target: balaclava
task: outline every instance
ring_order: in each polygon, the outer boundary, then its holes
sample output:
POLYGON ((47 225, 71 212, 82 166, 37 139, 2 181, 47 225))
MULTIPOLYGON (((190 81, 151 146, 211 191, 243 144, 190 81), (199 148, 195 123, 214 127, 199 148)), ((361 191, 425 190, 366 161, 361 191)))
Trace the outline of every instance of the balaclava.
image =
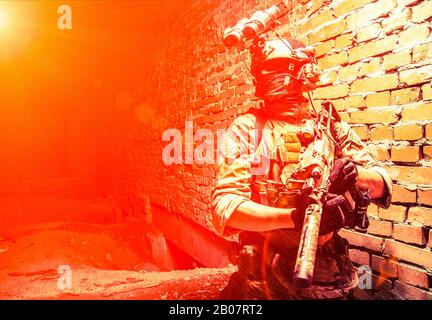
POLYGON ((299 104, 308 101, 302 94, 316 88, 316 84, 319 80, 320 73, 316 61, 313 48, 307 47, 300 41, 293 39, 277 39, 266 41, 258 42, 250 49, 252 57, 251 71, 254 78, 254 82, 256 89, 255 95, 259 98, 264 100, 267 105, 273 102, 284 102, 288 104, 299 104))

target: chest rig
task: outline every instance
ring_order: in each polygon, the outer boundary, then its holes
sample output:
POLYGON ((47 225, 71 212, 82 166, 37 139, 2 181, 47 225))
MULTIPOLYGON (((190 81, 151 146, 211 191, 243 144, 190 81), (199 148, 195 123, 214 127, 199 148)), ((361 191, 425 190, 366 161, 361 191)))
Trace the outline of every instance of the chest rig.
MULTIPOLYGON (((258 131, 258 147, 257 151, 258 157, 265 158, 265 161, 261 160, 260 165, 266 163, 265 168, 260 170, 252 170, 253 174, 251 183, 252 197, 252 201, 265 205, 275 207, 281 207, 296 206, 297 199, 301 189, 294 186, 287 187, 287 181, 291 176, 292 171, 295 169, 298 163, 301 150, 301 146, 300 141, 297 136, 297 132, 304 126, 299 117, 288 122, 286 119, 270 119, 260 112, 256 115, 256 128, 258 131), (270 128, 263 129, 267 123, 270 128)), ((253 164, 253 169, 257 167, 257 164, 253 164)))

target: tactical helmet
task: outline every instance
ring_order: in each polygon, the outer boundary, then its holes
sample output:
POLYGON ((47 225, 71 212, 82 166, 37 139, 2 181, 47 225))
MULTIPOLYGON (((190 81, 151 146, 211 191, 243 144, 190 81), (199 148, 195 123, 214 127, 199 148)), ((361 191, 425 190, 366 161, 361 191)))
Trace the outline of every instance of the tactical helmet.
POLYGON ((316 88, 316 83, 319 79, 319 70, 316 62, 314 49, 311 47, 307 47, 300 41, 293 39, 274 39, 276 40, 260 41, 254 44, 250 49, 252 57, 251 70, 254 77, 254 83, 256 87, 256 96, 267 101, 285 100, 291 102, 300 102, 305 100, 302 93, 316 88))

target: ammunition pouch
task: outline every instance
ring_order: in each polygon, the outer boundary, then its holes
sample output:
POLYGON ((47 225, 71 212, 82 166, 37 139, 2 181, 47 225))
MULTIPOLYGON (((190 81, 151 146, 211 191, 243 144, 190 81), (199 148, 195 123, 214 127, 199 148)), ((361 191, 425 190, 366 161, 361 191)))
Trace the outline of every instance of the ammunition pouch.
POLYGON ((282 208, 293 208, 298 206, 299 204, 300 189, 291 190, 287 190, 285 186, 281 183, 269 180, 267 181, 255 181, 251 184, 252 194, 252 201, 265 205, 273 207, 282 208))
POLYGON ((254 280, 258 278, 257 275, 259 274, 257 246, 253 245, 243 245, 239 253, 238 266, 239 274, 243 277, 250 280, 254 280))

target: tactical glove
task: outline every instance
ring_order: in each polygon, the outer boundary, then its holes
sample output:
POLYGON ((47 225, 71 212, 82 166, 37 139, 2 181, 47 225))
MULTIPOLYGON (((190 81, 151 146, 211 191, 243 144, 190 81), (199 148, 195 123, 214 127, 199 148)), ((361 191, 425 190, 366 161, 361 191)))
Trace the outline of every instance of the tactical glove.
POLYGON ((336 160, 329 177, 330 185, 329 192, 335 194, 341 195, 355 186, 358 178, 358 173, 357 168, 355 163, 349 160, 345 159, 336 160))
POLYGON ((344 210, 345 196, 341 195, 329 193, 327 196, 327 200, 323 209, 320 228, 320 234, 326 234, 333 231, 336 231, 345 226, 346 222, 345 212, 344 210))
MULTIPOLYGON (((335 231, 345 226, 345 220, 344 208, 345 198, 343 195, 339 195, 330 193, 327 195, 327 199, 324 205, 321 219, 320 230, 320 235, 335 231)), ((305 211, 308 205, 308 199, 302 199, 299 203, 296 210, 291 215, 295 225, 295 229, 300 230, 302 227, 304 220, 305 211)))

